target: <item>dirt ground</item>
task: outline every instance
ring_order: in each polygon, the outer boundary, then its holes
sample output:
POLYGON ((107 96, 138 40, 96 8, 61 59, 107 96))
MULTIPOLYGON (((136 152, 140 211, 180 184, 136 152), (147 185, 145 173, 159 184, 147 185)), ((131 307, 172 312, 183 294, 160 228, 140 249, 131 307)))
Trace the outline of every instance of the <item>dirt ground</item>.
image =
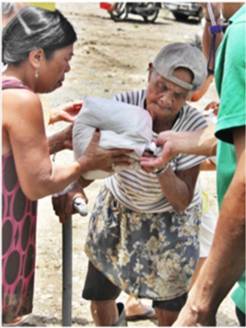
MULTIPOLYGON (((200 34, 203 26, 192 23, 179 23, 174 20, 171 13, 162 9, 156 24, 143 24, 141 17, 132 17, 130 21, 122 23, 113 23, 106 11, 99 9, 99 3, 64 3, 57 6, 73 23, 78 34, 78 41, 75 47, 75 55, 72 61, 72 69, 67 76, 64 86, 50 95, 42 96, 45 109, 72 100, 80 99, 85 95, 91 95, 109 97, 114 93, 126 90, 143 88, 146 84, 147 72, 147 66, 162 46, 174 41, 192 42, 196 34, 200 34)), ((53 212, 49 196, 39 202, 39 209, 37 238, 38 248, 37 257, 34 306, 33 313, 29 320, 29 324, 33 326, 61 326, 62 265, 61 236, 61 226, 53 212)), ((80 297, 87 266, 87 260, 83 250, 89 216, 83 218, 78 215, 73 215, 73 304, 72 309, 74 325, 87 326, 93 325, 89 309, 89 303, 80 297)), ((218 326, 236 326, 237 322, 235 318, 233 305, 229 297, 221 305, 218 315, 218 326)), ((85 190, 89 199, 89 209, 91 209, 101 181, 96 181, 85 190)), ((213 84, 207 94, 197 105, 200 109, 211 100, 217 99, 213 84)), ((209 191, 215 195, 215 180, 214 173, 206 173, 202 177, 207 183, 209 191)), ((64 162, 72 160, 71 152, 64 152, 56 157, 56 162, 64 162)), ((157 323, 149 321, 140 321, 128 324, 131 326, 152 326, 157 323)), ((60 123, 55 126, 48 128, 48 134, 62 127, 64 123, 60 123)), ((126 295, 121 294, 120 298, 125 301, 126 295)))

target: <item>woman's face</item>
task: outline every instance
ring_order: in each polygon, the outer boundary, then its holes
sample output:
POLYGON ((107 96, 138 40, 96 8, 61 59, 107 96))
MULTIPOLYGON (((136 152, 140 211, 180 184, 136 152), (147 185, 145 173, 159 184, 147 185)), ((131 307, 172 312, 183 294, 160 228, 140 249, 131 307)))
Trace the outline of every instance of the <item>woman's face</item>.
MULTIPOLYGON (((154 122, 157 121, 162 122, 170 122, 174 121, 176 116, 184 104, 188 96, 188 91, 185 89, 166 79, 156 72, 153 69, 150 73, 148 86, 147 89, 147 109, 151 115, 154 122)), ((179 69, 176 74, 176 70, 175 72, 176 77, 186 82, 191 83, 192 79, 190 72, 185 69, 179 69)))
POLYGON ((44 59, 40 65, 38 81, 37 85, 37 92, 42 93, 47 93, 52 91, 62 86, 62 84, 65 78, 65 73, 70 72, 70 65, 69 63, 73 55, 73 45, 71 45, 66 47, 56 50, 53 54, 49 59, 44 59))

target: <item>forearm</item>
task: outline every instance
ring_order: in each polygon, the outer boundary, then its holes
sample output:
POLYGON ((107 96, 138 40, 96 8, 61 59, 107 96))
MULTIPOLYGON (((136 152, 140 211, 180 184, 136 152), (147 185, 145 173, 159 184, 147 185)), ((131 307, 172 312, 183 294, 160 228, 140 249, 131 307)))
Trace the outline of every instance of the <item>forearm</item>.
POLYGON ((164 196, 177 212, 180 212, 184 211, 187 206, 188 206, 190 202, 192 197, 191 197, 189 189, 185 182, 177 176, 171 167, 169 167, 164 173, 158 177, 159 179, 160 186, 164 196))
POLYGON ((192 154, 208 156, 208 157, 216 154, 217 141, 214 135, 214 125, 210 124, 207 128, 193 132, 185 132, 176 134, 177 138, 176 138, 174 146, 174 150, 175 154, 183 153, 188 154, 192 154))
POLYGON ((65 189, 65 187, 71 183, 75 180, 79 178, 80 170, 80 165, 77 161, 67 165, 60 166, 62 165, 54 165, 49 171, 45 170, 45 172, 40 172, 36 174, 33 174, 32 183, 28 183, 27 188, 23 186, 23 190, 29 199, 34 200, 53 194, 57 193, 65 189))
MULTIPOLYGON (((207 59, 209 58, 209 53, 211 45, 211 39, 212 39, 210 30, 211 24, 211 22, 207 21, 206 22, 204 28, 202 39, 202 44, 203 52, 207 59)), ((216 36, 215 50, 217 49, 223 37, 223 33, 221 32, 219 33, 217 33, 216 36)), ((216 21, 217 24, 220 24, 221 22, 219 18, 217 18, 216 21)))
POLYGON ((60 151, 64 149, 64 146, 65 136, 63 132, 58 132, 48 137, 49 146, 49 150, 50 154, 52 154, 60 151))
POLYGON ((44 166, 46 170, 34 173, 31 178, 29 178, 33 181, 23 185, 23 189, 28 198, 34 200, 53 194, 57 193, 63 190, 71 183, 76 180, 78 180, 81 174, 89 170, 89 166, 88 162, 86 158, 81 157, 79 162, 75 161, 68 165, 54 165, 47 169, 48 166, 44 166))
POLYGON ((211 313, 215 313, 220 303, 240 276, 245 268, 245 179, 244 174, 237 174, 234 178, 224 198, 220 213, 212 247, 209 256, 202 269, 192 289, 188 299, 189 306, 197 310, 200 324, 207 324, 211 313))

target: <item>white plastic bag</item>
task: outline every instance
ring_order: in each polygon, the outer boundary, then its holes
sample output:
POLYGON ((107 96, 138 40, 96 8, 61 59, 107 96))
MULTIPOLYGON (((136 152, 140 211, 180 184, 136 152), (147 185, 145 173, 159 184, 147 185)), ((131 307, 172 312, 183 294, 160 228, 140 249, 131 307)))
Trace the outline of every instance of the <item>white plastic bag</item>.
MULTIPOLYGON (((140 157, 146 149, 150 147, 153 135, 152 130, 152 119, 149 113, 142 108, 114 100, 95 97, 87 97, 83 99, 83 106, 74 124, 73 133, 73 146, 75 157, 76 159, 80 157, 87 147, 92 137, 95 128, 99 128, 101 132, 100 145, 104 149, 121 148, 133 149, 136 157, 140 157)), ((91 180, 100 178, 104 178, 114 173, 115 172, 107 172, 99 170, 95 170, 83 174, 83 178, 91 180)), ((117 167, 117 172, 123 168, 121 167, 117 167)))

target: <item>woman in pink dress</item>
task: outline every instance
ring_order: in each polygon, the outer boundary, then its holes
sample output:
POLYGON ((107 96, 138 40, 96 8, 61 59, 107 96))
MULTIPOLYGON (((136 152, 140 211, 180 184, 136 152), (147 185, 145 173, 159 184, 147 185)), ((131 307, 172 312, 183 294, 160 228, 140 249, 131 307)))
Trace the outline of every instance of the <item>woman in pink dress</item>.
POLYGON ((86 151, 79 160, 67 165, 52 165, 49 154, 65 148, 71 141, 71 127, 47 139, 45 132, 41 102, 37 93, 45 93, 50 92, 61 86, 66 74, 70 69, 69 63, 73 55, 73 45, 77 38, 73 27, 59 11, 48 11, 38 8, 28 7, 22 9, 7 25, 3 30, 2 43, 2 58, 6 68, 3 74, 3 122, 2 133, 3 137, 2 174, 2 292, 3 297, 2 304, 3 322, 12 322, 18 318, 32 311, 32 304, 34 280, 36 219, 37 199, 60 191, 86 171, 95 169, 112 170, 112 164, 123 163, 129 163, 126 150, 103 150, 97 145, 101 134, 96 131, 86 151))

